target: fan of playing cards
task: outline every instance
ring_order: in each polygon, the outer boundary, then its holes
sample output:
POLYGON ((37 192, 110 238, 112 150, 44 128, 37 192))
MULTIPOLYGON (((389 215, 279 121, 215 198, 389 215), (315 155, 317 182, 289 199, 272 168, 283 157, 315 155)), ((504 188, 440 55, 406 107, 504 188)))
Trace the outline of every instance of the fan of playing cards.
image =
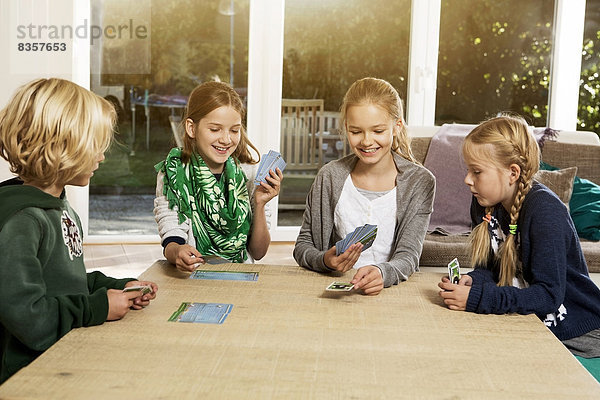
POLYGON ((353 244, 359 242, 363 244, 363 251, 371 247, 376 237, 377 233, 377 225, 365 224, 365 225, 358 227, 344 238, 336 243, 336 255, 338 256, 343 253, 353 244))
POLYGON ((253 183, 256 185, 260 185, 260 182, 268 183, 265 178, 269 173, 270 169, 274 171, 278 168, 283 172, 287 164, 286 163, 280 153, 276 151, 270 150, 267 154, 263 156, 259 165, 257 173, 253 183))

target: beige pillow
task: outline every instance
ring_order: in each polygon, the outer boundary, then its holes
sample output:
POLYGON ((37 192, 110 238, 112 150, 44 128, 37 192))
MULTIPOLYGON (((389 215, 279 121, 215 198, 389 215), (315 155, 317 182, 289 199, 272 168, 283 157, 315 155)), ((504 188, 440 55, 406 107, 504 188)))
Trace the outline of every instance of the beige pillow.
POLYGON ((573 184, 577 171, 577 167, 570 167, 552 171, 548 170, 540 170, 534 175, 533 179, 546 186, 556 194, 567 207, 571 198, 573 190, 573 184))

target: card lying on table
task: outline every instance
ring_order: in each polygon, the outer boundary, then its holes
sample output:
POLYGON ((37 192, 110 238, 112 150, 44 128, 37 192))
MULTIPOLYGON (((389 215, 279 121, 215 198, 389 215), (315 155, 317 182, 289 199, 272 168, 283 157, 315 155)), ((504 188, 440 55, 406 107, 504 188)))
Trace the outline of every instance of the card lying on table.
POLYGON ((168 321, 172 322, 205 323, 222 324, 233 308, 233 304, 213 303, 203 303, 183 302, 176 312, 174 312, 168 321))
POLYGON ((364 224, 366 225, 358 227, 344 238, 336 243, 336 255, 338 256, 343 253, 353 244, 359 242, 363 244, 363 251, 371 247, 376 237, 377 233, 377 225, 364 224))
POLYGON ((262 156, 257 172, 254 182, 255 185, 260 185, 260 182, 268 183, 265 176, 268 176, 270 170, 275 171, 277 167, 283 172, 287 164, 286 163, 279 152, 271 150, 267 154, 262 156))
POLYGON ((196 269, 190 276, 189 279, 212 280, 223 280, 246 281, 257 281, 259 273, 257 272, 228 271, 216 271, 196 269))

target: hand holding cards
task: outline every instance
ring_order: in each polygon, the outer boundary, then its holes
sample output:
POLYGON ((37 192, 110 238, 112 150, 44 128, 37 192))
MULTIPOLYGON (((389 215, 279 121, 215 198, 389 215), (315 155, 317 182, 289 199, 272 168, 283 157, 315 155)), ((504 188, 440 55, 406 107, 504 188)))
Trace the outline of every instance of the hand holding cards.
POLYGON ((287 164, 283 159, 280 153, 272 150, 270 150, 267 154, 263 156, 258 167, 258 170, 254 182, 255 185, 260 185, 260 182, 268 183, 266 176, 268 177, 270 169, 274 171, 278 168, 283 172, 287 164))
POLYGON ((365 224, 364 226, 358 227, 344 238, 336 243, 336 256, 342 254, 353 244, 359 242, 363 244, 363 251, 371 247, 376 237, 377 233, 377 225, 373 225, 365 224))

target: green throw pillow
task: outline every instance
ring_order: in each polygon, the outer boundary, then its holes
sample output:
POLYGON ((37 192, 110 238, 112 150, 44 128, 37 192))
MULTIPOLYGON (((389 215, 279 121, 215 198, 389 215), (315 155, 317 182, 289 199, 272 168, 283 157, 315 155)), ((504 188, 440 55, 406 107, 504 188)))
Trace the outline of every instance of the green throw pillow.
MULTIPOLYGON (((573 190, 569 205, 570 214, 580 238, 596 241, 600 240, 600 186, 589 180, 580 178, 576 176, 573 185, 573 190)), ((540 169, 545 170, 557 170, 558 168, 542 162, 540 162, 540 169)))

